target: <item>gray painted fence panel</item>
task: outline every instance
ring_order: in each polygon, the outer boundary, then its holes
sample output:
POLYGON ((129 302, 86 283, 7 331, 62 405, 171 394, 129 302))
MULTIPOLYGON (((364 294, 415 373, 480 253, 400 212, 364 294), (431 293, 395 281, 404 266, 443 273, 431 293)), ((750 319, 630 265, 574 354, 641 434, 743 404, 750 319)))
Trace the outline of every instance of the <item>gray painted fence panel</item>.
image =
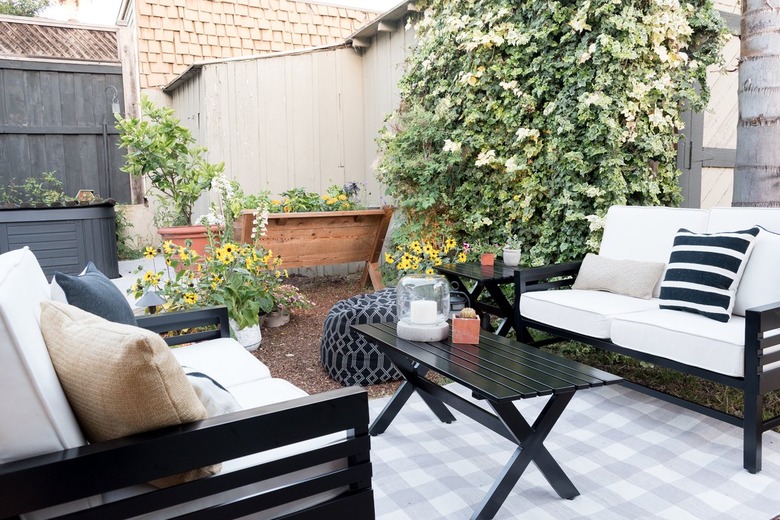
POLYGON ((122 71, 120 66, 17 61, 0 59, 0 184, 7 185, 12 181, 20 185, 28 177, 40 178, 42 172, 53 171, 63 184, 65 193, 73 197, 81 189, 91 189, 104 198, 110 197, 122 202, 130 202, 130 180, 128 175, 120 170, 124 162, 124 151, 118 148, 118 136, 111 111, 112 85, 117 91, 117 99, 123 100, 122 71))

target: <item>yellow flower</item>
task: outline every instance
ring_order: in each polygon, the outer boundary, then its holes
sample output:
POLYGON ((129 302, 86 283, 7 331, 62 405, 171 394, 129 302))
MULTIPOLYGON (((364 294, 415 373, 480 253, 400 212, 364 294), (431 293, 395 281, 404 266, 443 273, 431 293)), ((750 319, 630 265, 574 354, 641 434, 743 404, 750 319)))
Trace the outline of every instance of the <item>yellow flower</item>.
POLYGON ((462 263, 466 262, 467 257, 466 253, 462 252, 460 252, 457 257, 456 262, 458 263, 462 263))
POLYGON ((330 195, 326 194, 323 194, 322 197, 322 199, 327 201, 330 197, 331 199, 330 195))
POLYGON ((145 249, 144 253, 144 257, 147 259, 151 259, 155 257, 157 252, 155 248, 148 246, 145 249))
POLYGON ((344 194, 340 194, 338 197, 338 199, 342 201, 346 201, 347 200, 347 196, 344 194))
POLYGON ((386 252, 385 255, 385 259, 386 263, 391 264, 395 263, 394 262, 394 258, 390 254, 386 252))
POLYGON ((146 282, 148 283, 152 281, 154 277, 155 273, 153 271, 149 270, 147 271, 146 271, 143 277, 144 282, 146 282))
POLYGON ((175 245, 169 240, 168 240, 163 243, 162 248, 164 254, 169 255, 173 254, 175 250, 175 245))
POLYGON ((281 205, 281 200, 278 200, 274 199, 276 200, 271 200, 271 204, 278 206, 281 205))
POLYGON ((434 269, 429 267, 429 268, 426 269, 425 273, 430 275, 433 274, 434 274, 434 269))
POLYGON ((183 249, 179 251, 179 256, 182 261, 185 261, 189 259, 189 254, 187 250, 183 249))
POLYGON ((185 302, 191 305, 195 304, 197 302, 198 298, 197 294, 189 292, 183 295, 185 302))
POLYGON ((224 251, 229 254, 233 254, 236 250, 236 246, 234 244, 230 243, 226 243, 223 247, 224 251))
POLYGON ((326 204, 331 205, 332 205, 337 202, 337 199, 331 198, 326 201, 326 204))
POLYGON ((283 272, 285 278, 288 278, 289 277, 288 270, 286 269, 284 269, 283 272))
POLYGON ((435 266, 439 266, 443 264, 443 260, 442 262, 441 258, 437 258, 434 260, 434 264, 435 266))

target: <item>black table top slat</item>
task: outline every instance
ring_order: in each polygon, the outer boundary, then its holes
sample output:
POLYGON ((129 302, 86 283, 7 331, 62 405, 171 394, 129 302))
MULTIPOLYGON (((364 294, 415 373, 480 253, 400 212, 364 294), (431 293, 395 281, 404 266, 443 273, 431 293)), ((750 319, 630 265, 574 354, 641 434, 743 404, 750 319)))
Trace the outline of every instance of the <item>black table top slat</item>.
POLYGON ((451 274, 480 282, 489 281, 493 281, 506 283, 514 281, 514 273, 515 267, 505 266, 501 261, 496 260, 493 266, 483 266, 478 262, 456 263, 439 265, 435 267, 435 270, 443 274, 451 274))
POLYGON ((589 366, 492 334, 482 333, 479 345, 453 344, 449 341, 428 343, 407 341, 397 337, 395 323, 352 325, 357 331, 377 341, 380 345, 398 352, 496 402, 565 392, 619 382, 620 378, 589 366))

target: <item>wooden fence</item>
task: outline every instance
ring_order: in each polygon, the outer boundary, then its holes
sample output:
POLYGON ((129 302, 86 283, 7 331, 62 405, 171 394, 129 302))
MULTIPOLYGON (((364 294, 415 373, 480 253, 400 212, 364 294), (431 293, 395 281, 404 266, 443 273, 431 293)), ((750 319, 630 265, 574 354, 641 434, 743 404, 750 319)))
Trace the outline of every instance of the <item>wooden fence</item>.
POLYGON ((121 202, 130 202, 130 177, 120 170, 124 160, 124 151, 117 148, 118 136, 114 124, 113 110, 121 107, 123 98, 122 69, 120 65, 10 60, 0 59, 0 184, 7 185, 12 182, 19 184, 29 177, 39 177, 42 172, 54 171, 63 184, 66 194, 74 196, 81 189, 91 189, 104 198, 113 198, 121 202), (113 101, 119 104, 112 108, 113 101))

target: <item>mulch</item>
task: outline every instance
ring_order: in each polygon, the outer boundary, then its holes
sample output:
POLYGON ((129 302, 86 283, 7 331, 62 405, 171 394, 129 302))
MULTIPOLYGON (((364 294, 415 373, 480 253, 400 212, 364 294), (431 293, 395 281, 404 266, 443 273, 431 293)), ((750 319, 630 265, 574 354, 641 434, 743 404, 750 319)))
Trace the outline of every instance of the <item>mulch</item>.
MULTIPOLYGON (((310 277, 292 275, 286 282, 299 288, 315 305, 312 309, 294 311, 289 322, 285 325, 275 328, 262 327, 262 346, 254 353, 257 358, 268 366, 273 377, 284 378, 310 394, 314 394, 341 388, 341 384, 330 378, 320 363, 320 343, 325 317, 333 305, 340 300, 368 292, 373 292, 372 287, 360 288, 360 274, 344 276, 310 277)), ((370 399, 391 395, 399 387, 400 382, 390 382, 366 387, 370 399)))

